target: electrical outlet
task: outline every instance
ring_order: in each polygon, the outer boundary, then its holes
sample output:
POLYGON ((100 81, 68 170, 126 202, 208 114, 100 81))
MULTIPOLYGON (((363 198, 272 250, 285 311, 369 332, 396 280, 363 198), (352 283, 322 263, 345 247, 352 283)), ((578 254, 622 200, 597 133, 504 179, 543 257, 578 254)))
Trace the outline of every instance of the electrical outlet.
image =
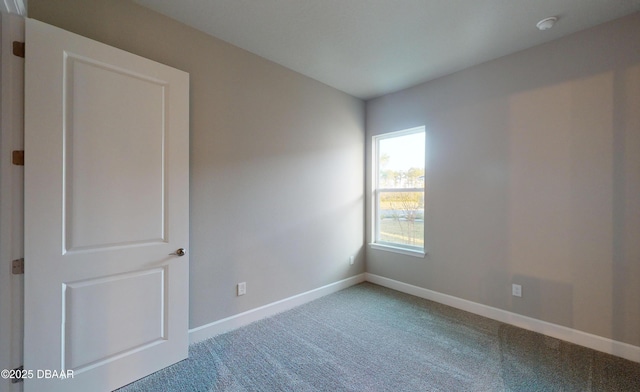
POLYGON ((518 284, 512 284, 512 295, 518 297, 522 297, 522 286, 518 284))
POLYGON ((354 265, 355 258, 353 255, 349 257, 349 261, 350 265, 354 265))
POLYGON ((241 296, 246 294, 246 282, 242 282, 237 284, 237 296, 241 296))

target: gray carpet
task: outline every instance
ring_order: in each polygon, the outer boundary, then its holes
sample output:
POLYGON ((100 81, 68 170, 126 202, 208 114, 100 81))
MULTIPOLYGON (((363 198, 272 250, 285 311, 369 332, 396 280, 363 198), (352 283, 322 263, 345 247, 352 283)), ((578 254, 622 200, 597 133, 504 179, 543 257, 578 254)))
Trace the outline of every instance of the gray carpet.
POLYGON ((245 327, 190 346, 190 358, 118 390, 122 392, 161 391, 482 391, 640 391, 640 364, 608 355, 368 283, 363 283, 245 327))

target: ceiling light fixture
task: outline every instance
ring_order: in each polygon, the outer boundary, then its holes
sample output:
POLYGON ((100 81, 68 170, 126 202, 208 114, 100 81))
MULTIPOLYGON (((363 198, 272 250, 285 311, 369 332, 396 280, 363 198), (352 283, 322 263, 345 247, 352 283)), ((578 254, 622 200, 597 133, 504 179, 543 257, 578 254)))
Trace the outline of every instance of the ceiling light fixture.
POLYGON ((552 28, 558 19, 557 17, 549 17, 539 21, 536 25, 537 28, 542 31, 552 28))

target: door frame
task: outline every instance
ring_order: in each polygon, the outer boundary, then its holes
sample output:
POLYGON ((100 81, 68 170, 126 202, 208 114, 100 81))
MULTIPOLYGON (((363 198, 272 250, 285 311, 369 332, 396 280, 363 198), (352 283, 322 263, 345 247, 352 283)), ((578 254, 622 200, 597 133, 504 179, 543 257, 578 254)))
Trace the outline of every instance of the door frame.
MULTIPOLYGON (((23 208, 24 188, 24 168, 11 163, 12 150, 24 150, 24 59, 13 55, 12 50, 12 41, 24 42, 24 17, 27 10, 21 0, 6 1, 1 2, 1 62, 0 75, 1 79, 0 98, 2 113, 0 127, 0 287, 0 353, 6 353, 0 356, 0 369, 12 369, 22 365, 23 357, 23 329, 24 275, 13 275, 11 271, 11 261, 24 256, 23 208)), ((22 383, 12 383, 7 379, 0 379, 0 389, 10 391, 22 391, 22 383)))

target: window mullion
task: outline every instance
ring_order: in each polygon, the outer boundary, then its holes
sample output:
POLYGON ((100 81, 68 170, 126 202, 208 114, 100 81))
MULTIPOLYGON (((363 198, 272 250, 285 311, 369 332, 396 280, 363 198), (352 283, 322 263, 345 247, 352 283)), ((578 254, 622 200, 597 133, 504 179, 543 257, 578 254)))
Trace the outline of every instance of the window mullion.
POLYGON ((424 192, 424 188, 381 188, 376 191, 380 192, 424 192))

